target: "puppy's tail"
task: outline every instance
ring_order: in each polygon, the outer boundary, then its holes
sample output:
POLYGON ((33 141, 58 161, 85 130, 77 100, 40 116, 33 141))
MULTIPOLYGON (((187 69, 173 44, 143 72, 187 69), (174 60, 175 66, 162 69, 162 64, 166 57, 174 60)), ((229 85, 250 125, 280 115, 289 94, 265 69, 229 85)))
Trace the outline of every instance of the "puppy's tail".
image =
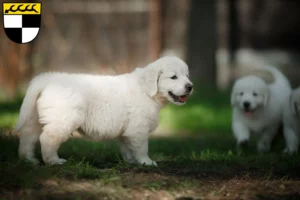
POLYGON ((14 129, 18 132, 20 130, 27 120, 31 118, 35 113, 34 111, 35 111, 36 102, 41 92, 45 87, 46 85, 46 80, 40 81, 43 77, 39 76, 37 76, 29 83, 29 87, 24 98, 23 102, 21 106, 19 117, 16 125, 14 129))
POLYGON ((278 68, 272 66, 266 65, 268 66, 263 66, 262 69, 266 71, 271 73, 274 78, 274 82, 271 85, 275 87, 280 86, 278 87, 283 88, 287 87, 287 88, 291 87, 290 84, 290 83, 287 78, 278 68))

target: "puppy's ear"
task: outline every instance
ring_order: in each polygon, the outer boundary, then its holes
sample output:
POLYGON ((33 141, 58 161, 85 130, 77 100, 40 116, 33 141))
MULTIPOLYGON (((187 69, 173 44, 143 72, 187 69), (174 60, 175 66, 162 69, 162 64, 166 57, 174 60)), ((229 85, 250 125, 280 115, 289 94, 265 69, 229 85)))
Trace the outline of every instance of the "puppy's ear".
POLYGON ((152 97, 157 93, 158 89, 158 83, 159 77, 162 72, 161 67, 157 66, 153 64, 149 64, 148 66, 144 68, 140 76, 140 78, 139 80, 142 87, 146 92, 150 96, 152 97))
POLYGON ((299 112, 297 100, 296 102, 295 97, 295 92, 291 92, 289 99, 289 104, 293 115, 298 116, 299 116, 299 112))
POLYGON ((263 106, 267 106, 266 105, 268 102, 270 94, 270 90, 271 89, 267 88, 263 91, 263 106))

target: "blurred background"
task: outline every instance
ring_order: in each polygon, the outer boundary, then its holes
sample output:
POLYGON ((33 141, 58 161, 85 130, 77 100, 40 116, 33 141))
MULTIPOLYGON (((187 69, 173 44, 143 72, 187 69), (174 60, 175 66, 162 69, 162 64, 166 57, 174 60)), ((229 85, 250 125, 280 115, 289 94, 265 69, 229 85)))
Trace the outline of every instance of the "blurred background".
POLYGON ((3 29, 0 30, 0 128, 11 128, 16 121, 24 93, 31 78, 37 74, 47 71, 78 72, 98 74, 109 74, 113 75, 130 72, 137 67, 142 67, 164 55, 175 55, 186 61, 189 66, 192 80, 196 85, 194 94, 185 106, 181 107, 169 106, 161 112, 161 122, 158 132, 162 133, 175 132, 230 132, 231 114, 229 102, 230 87, 235 79, 241 76, 254 65, 271 64, 281 69, 288 77, 295 88, 299 82, 300 44, 300 1, 272 0, 46 0, 42 0, 42 25, 38 36, 32 43, 20 45, 14 43, 7 38, 3 29))

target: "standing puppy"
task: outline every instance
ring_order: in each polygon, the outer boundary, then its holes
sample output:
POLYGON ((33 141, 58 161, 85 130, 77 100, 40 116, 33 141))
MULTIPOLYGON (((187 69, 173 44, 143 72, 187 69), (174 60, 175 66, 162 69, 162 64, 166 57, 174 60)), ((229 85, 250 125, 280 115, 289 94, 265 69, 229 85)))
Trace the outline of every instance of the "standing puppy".
POLYGON ((62 164, 67 161, 61 158, 57 155, 57 151, 62 143, 68 140, 71 135, 74 131, 78 131, 84 135, 95 140, 114 139, 116 138, 120 140, 120 148, 123 158, 130 163, 136 163, 150 165, 157 165, 156 162, 151 160, 148 156, 148 134, 158 126, 159 110, 169 102, 179 105, 185 104, 188 96, 192 91, 192 84, 188 77, 189 75, 188 67, 181 59, 174 57, 163 57, 143 68, 135 70, 131 73, 115 76, 104 76, 80 74, 54 73, 47 73, 39 75, 32 80, 28 89, 22 105, 19 118, 15 129, 20 132, 19 155, 35 163, 39 162, 34 155, 35 144, 40 140, 42 157, 45 163, 50 164, 62 164))
POLYGON ((283 120, 284 124, 284 135, 286 143, 286 147, 284 151, 284 152, 292 154, 297 153, 299 145, 299 140, 300 134, 299 136, 300 128, 300 124, 299 126, 300 120, 300 87, 297 88, 291 92, 289 100, 287 101, 286 102, 284 109, 284 116, 283 120))
POLYGON ((238 79, 234 84, 231 96, 231 102, 233 109, 232 129, 237 141, 237 145, 239 146, 248 142, 251 134, 253 133, 259 135, 259 139, 257 145, 257 150, 261 152, 269 151, 271 147, 271 143, 279 128, 282 122, 283 108, 285 102, 291 90, 289 82, 285 76, 280 71, 274 67, 266 66, 263 69, 270 72, 273 76, 275 80, 273 84, 268 84, 262 79, 256 76, 248 76, 238 79))

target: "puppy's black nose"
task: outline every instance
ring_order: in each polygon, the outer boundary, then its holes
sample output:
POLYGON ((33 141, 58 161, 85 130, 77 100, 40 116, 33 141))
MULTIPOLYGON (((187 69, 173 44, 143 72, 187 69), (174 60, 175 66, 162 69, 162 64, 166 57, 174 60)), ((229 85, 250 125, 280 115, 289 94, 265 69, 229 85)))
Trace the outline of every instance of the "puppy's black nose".
POLYGON ((189 83, 185 85, 185 87, 189 93, 193 88, 193 85, 190 83, 189 83))
POLYGON ((246 101, 243 103, 244 108, 248 109, 249 107, 250 109, 250 104, 251 106, 250 102, 246 101))

